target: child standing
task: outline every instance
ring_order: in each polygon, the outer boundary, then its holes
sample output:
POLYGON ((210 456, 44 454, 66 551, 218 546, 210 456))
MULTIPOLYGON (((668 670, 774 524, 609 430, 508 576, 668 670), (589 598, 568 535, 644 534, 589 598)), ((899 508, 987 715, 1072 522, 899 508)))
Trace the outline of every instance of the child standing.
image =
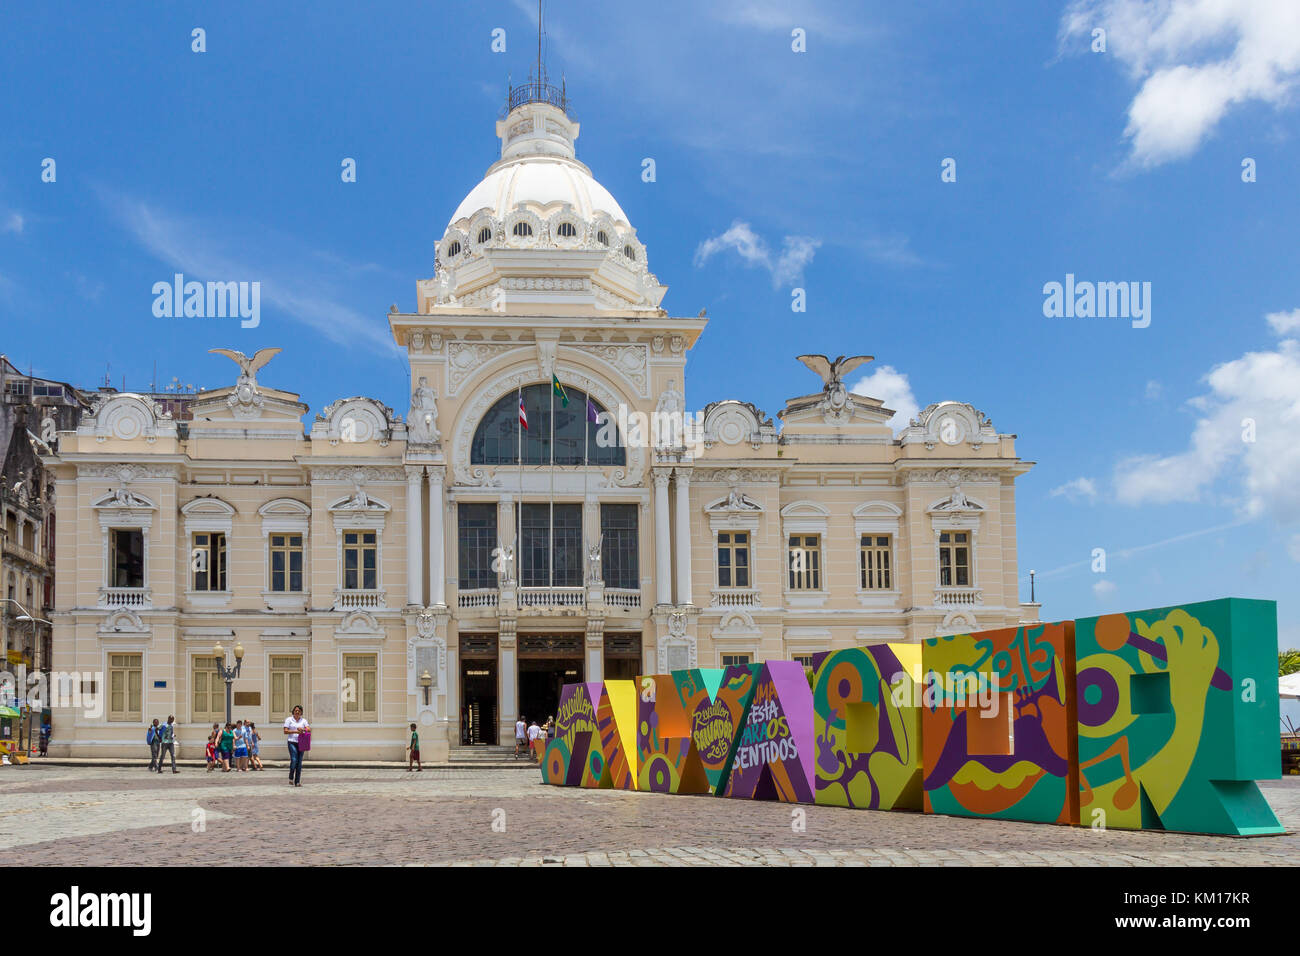
POLYGON ((260 760, 260 734, 256 731, 255 724, 250 722, 246 725, 247 731, 247 735, 250 745, 250 761, 251 769, 256 770, 261 770, 262 766, 260 760))
POLYGON ((417 771, 422 771, 422 765, 420 762, 419 739, 417 730, 417 726, 414 722, 410 724, 411 737, 409 742, 408 767, 408 772, 412 772, 412 764, 416 765, 417 771))
POLYGON ((207 740, 206 747, 207 772, 211 772, 216 767, 216 738, 215 734, 210 734, 207 740))

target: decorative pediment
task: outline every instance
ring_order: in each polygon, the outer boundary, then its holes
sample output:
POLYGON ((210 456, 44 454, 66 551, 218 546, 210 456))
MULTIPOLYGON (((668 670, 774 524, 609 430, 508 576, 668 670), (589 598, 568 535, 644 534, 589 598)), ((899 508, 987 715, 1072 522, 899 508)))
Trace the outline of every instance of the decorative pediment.
POLYGON ((977 451, 984 442, 996 442, 998 435, 987 415, 969 404, 953 401, 946 401, 930 405, 917 416, 902 433, 900 440, 903 445, 923 443, 928 450, 940 445, 953 446, 965 443, 977 451))
POLYGON ((391 505, 381 499, 370 496, 362 488, 358 488, 353 495, 339 499, 329 506, 330 511, 336 513, 342 512, 381 513, 391 511, 391 505))
POLYGON ((346 614, 340 623, 334 630, 334 638, 363 638, 367 639, 384 638, 384 632, 375 617, 365 610, 353 610, 346 614))
POLYGON ((927 510, 928 514, 977 514, 986 510, 983 504, 973 499, 968 498, 961 490, 961 486, 957 484, 949 496, 931 503, 927 510))
POLYGON ((890 502, 877 500, 864 503, 855 508, 853 512, 856 535, 871 533, 896 533, 899 529, 903 513, 902 508, 890 502))
POLYGON ((221 499, 214 496, 206 496, 193 499, 179 508, 186 517, 223 517, 228 519, 236 515, 236 508, 221 499))
POLYGON ((161 437, 175 437, 178 432, 169 412, 164 412, 150 397, 133 393, 114 393, 100 397, 89 413, 82 418, 77 428, 78 435, 93 436, 97 441, 145 439, 149 444, 161 437))
POLYGON ((264 518, 275 517, 309 517, 311 512, 310 506, 300 500, 289 498, 278 498, 267 502, 258 508, 258 514, 264 518))
POLYGON ((762 505, 733 486, 727 496, 718 499, 706 507, 705 511, 710 514, 740 512, 738 513, 755 513, 764 511, 762 505))
POLYGON ((719 442, 725 445, 737 445, 747 441, 754 448, 776 441, 776 429, 770 417, 751 403, 734 400, 725 400, 709 404, 704 410, 703 439, 706 449, 719 442))
POLYGON ((101 510, 146 511, 156 510, 156 505, 149 499, 133 492, 124 487, 119 488, 103 496, 92 503, 92 508, 101 510))
POLYGON ((743 609, 733 608, 724 613, 718 625, 713 628, 712 636, 715 641, 731 639, 758 640, 761 636, 761 631, 756 625, 751 615, 743 609))
POLYGON ((326 407, 316 418, 311 431, 313 441, 327 441, 332 445, 361 443, 375 441, 385 447, 394 437, 394 433, 402 430, 401 418, 389 407, 376 400, 361 395, 337 400, 326 407))
POLYGON ((97 629, 101 635, 142 635, 149 634, 150 630, 138 614, 128 609, 121 609, 109 614, 97 629))

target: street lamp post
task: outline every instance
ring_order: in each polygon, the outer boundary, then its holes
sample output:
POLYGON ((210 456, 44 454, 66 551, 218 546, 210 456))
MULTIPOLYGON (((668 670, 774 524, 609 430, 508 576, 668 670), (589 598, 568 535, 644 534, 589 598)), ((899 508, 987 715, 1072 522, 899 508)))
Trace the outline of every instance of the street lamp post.
POLYGON ((233 667, 227 667, 225 660, 225 650, 219 642, 212 651, 219 676, 226 682, 226 724, 233 723, 232 712, 233 681, 239 677, 244 651, 242 644, 237 642, 234 648, 235 663, 233 667))
MULTIPOLYGON (((40 623, 52 626, 52 622, 35 616, 19 602, 12 598, 0 598, 0 604, 10 603, 19 609, 20 613, 14 618, 18 621, 30 623, 32 632, 33 664, 35 660, 36 632, 36 625, 40 623)), ((26 704, 22 706, 26 713, 27 745, 23 747, 22 724, 19 724, 19 735, 18 744, 20 753, 27 754, 31 748, 31 709, 25 687, 19 690, 26 704)))
POLYGON ((433 679, 427 668, 421 675, 419 679, 419 683, 424 692, 424 703, 426 707, 430 704, 430 694, 433 683, 433 679))

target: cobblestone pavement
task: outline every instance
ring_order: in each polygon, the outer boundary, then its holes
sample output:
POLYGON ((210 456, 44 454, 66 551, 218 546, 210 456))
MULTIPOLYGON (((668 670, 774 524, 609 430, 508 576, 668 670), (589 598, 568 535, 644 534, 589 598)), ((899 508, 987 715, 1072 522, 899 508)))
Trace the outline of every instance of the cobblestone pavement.
MULTIPOLYGON (((542 785, 535 774, 501 771, 305 770, 302 788, 290 788, 283 771, 223 774, 194 770, 158 775, 139 769, 30 766, 0 769, 0 851, 11 865, 329 865, 333 864, 478 865, 1103 865, 1107 866, 1290 865, 1300 862, 1300 835, 1248 839, 1077 828, 803 806, 805 832, 792 828, 794 807, 772 803, 559 788, 542 785)), ((1263 791, 1285 826, 1300 829, 1300 777, 1262 783, 1263 791)))

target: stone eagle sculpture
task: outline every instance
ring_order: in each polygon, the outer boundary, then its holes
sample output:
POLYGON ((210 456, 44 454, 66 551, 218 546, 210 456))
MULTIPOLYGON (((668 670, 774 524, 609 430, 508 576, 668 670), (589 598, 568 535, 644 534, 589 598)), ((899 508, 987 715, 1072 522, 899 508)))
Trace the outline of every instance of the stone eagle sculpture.
POLYGON ((873 360, 873 356, 862 355, 847 357, 842 355, 833 360, 822 354, 808 354, 798 356, 797 359, 822 378, 825 391, 833 391, 836 385, 843 385, 843 377, 862 365, 873 360))
POLYGON ((255 385, 256 381, 255 375, 256 371, 263 367, 277 354, 283 350, 278 347, 259 349, 251 358, 240 351, 227 349, 210 349, 210 353, 223 355, 229 358, 239 366, 241 371, 240 382, 246 381, 255 385))

